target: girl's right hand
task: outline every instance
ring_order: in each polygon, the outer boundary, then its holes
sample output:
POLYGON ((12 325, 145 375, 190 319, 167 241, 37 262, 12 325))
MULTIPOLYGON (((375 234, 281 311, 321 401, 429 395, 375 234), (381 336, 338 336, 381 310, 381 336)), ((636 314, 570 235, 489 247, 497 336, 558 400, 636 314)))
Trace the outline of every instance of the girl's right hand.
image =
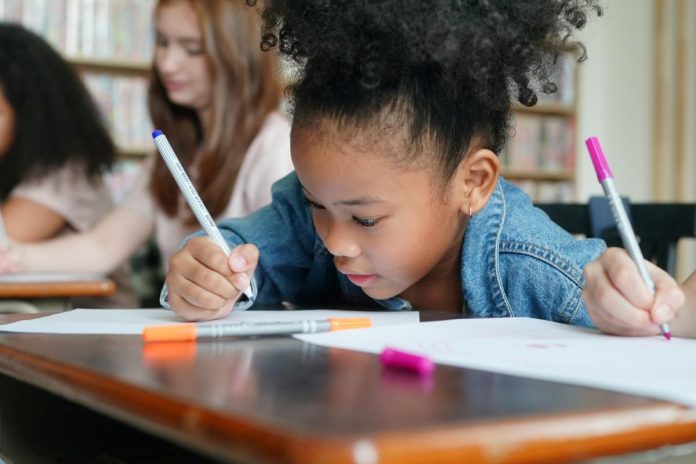
POLYGON ((635 336, 643 336, 659 334, 659 325, 670 322, 675 316, 676 312, 684 303, 684 294, 679 285, 668 273, 649 262, 646 262, 647 269, 655 285, 655 294, 651 295, 635 264, 625 250, 618 248, 608 248, 600 258, 586 266, 584 273, 586 281, 583 296, 590 315, 597 328, 608 334, 635 336))
POLYGON ((233 249, 229 257, 208 237, 197 237, 190 240, 170 261, 166 281, 169 291, 169 303, 173 311, 188 321, 198 321, 222 318, 229 314, 238 299, 249 286, 258 262, 259 252, 256 246, 249 244, 244 244, 233 249))

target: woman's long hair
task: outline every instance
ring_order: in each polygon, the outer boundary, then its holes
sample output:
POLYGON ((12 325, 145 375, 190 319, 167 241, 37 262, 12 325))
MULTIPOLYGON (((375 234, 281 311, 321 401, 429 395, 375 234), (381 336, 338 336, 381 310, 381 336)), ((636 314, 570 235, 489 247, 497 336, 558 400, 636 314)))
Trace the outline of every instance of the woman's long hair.
POLYGON ((41 178, 68 164, 84 169, 84 174, 94 181, 101 179, 101 174, 110 168, 116 155, 115 148, 97 107, 72 66, 68 63, 42 38, 19 25, 0 23, 0 90, 14 112, 15 126, 13 138, 6 152, 0 155, 0 198, 7 196, 17 186, 26 180, 41 178))
MULTIPOLYGON (((149 107, 154 126, 165 133, 184 167, 191 168, 197 152, 201 151, 196 160, 196 188, 213 217, 222 213, 227 206, 245 154, 269 114, 279 108, 282 94, 275 54, 263 52, 259 46, 261 34, 259 15, 242 0, 214 0, 202 1, 188 0, 189 5, 196 11, 202 33, 203 45, 212 77, 212 115, 210 127, 205 128, 205 134, 195 110, 173 104, 168 98, 160 77, 154 68, 149 91, 149 107)), ((177 215, 179 191, 164 162, 158 156, 149 188, 161 209, 169 216, 177 215)), ((157 9, 169 3, 173 0, 160 0, 157 9)))

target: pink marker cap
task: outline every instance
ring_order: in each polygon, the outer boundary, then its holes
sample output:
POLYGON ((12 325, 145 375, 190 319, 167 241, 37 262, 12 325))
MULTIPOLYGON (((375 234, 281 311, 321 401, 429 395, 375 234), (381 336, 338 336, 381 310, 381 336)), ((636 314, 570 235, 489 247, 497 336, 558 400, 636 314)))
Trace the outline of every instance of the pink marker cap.
POLYGON ((591 158, 598 179, 600 183, 607 178, 613 178, 613 174, 606 159, 597 137, 588 137, 585 142, 591 158))
POLYGON ((426 357, 409 353, 391 348, 385 348, 380 355, 380 362, 386 367, 394 367, 408 370, 416 373, 422 376, 430 375, 433 371, 435 366, 431 359, 426 357))

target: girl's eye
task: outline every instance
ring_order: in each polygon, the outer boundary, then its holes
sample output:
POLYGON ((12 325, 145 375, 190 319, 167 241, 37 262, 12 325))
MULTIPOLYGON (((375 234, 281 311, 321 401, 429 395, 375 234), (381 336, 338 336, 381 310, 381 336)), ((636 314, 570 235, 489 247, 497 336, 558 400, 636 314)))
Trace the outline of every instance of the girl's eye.
POLYGON ((307 205, 312 208, 320 210, 321 208, 321 210, 325 209, 325 207, 317 203, 310 200, 309 198, 305 197, 304 196, 304 200, 307 205))
POLYGON ((368 228, 373 227, 377 225, 379 221, 379 218, 363 218, 353 217, 353 221, 363 227, 367 227, 368 228))
POLYGON ((196 56, 204 54, 204 52, 203 48, 197 47, 195 48, 187 48, 186 51, 190 56, 196 56))

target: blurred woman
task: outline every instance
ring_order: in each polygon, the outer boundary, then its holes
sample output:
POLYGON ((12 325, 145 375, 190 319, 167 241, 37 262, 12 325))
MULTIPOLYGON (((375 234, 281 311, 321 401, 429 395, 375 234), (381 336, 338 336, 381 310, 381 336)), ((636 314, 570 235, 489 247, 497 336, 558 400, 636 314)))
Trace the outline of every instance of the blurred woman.
MULTIPOLYGON (((154 126, 165 133, 211 214, 217 218, 245 215, 270 202, 270 184, 292 170, 289 147, 289 124, 279 112, 282 94, 275 55, 263 52, 258 45, 261 35, 258 14, 242 0, 217 0, 202 2, 190 0, 161 0, 155 8, 156 47, 149 96, 149 106, 154 126)), ((163 262, 167 262, 186 235, 200 228, 161 158, 154 156, 146 161, 143 172, 127 198, 92 229, 82 234, 34 245, 18 245, 9 253, 0 254, 0 271, 73 271, 109 272, 123 263, 154 234, 163 262)))

